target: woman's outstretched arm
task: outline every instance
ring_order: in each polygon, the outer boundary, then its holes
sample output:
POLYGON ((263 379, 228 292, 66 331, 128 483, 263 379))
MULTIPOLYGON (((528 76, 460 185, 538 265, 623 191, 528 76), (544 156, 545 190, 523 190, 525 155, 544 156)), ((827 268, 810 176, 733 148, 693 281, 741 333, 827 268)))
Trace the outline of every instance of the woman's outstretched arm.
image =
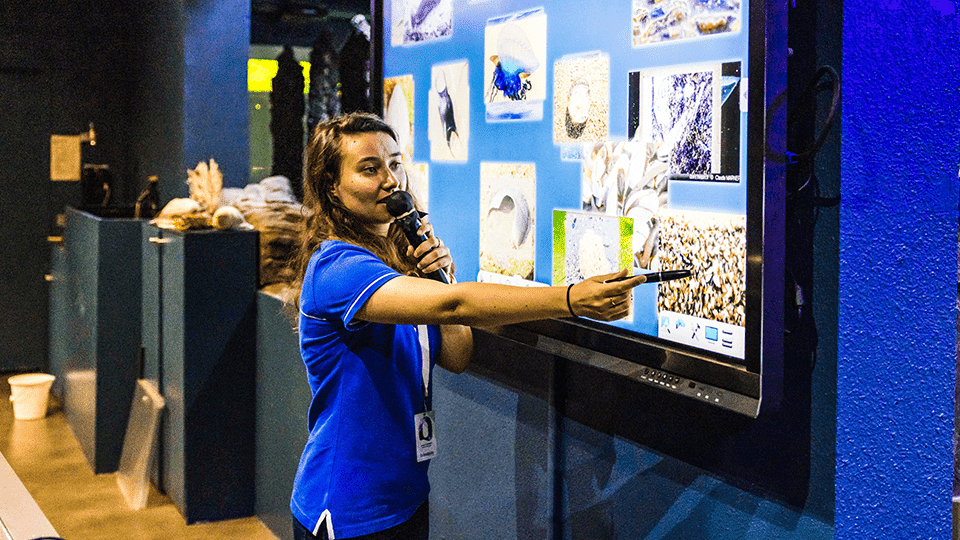
POLYGON ((390 280, 373 293, 355 316, 361 320, 392 324, 451 324, 473 326, 497 326, 542 319, 569 317, 573 315, 604 321, 616 320, 627 315, 629 310, 630 289, 645 282, 643 275, 626 278, 627 270, 617 273, 593 277, 569 287, 518 287, 506 285, 470 282, 448 285, 422 278, 403 276, 390 280))

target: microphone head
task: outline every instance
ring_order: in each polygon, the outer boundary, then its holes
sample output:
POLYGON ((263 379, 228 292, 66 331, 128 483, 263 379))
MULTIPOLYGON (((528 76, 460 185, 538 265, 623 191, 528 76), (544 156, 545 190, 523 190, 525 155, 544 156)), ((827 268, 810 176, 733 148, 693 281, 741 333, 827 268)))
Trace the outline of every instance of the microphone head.
POLYGON ((398 190, 381 200, 386 204, 387 212, 394 217, 400 217, 410 212, 415 209, 413 198, 408 192, 402 190, 398 190))

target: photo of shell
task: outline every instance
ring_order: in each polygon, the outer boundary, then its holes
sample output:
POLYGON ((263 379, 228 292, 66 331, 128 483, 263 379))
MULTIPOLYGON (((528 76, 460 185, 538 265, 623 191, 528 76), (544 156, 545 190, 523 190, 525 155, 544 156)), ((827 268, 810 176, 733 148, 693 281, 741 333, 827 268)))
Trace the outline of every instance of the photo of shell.
POLYGON ((632 46, 636 47, 659 42, 694 38, 739 31, 741 18, 741 0, 633 0, 632 29, 632 46))
POLYGON ((425 163, 408 163, 404 165, 407 182, 402 188, 412 195, 420 211, 428 212, 429 204, 429 164, 425 163))
POLYGON ((554 210, 553 239, 553 285, 566 285, 579 282, 590 277, 611 273, 631 268, 633 253, 632 241, 633 233, 633 220, 628 218, 559 210, 554 210))
POLYGON ((648 269, 658 252, 658 243, 660 212, 668 203, 668 166, 669 154, 661 143, 623 142, 609 142, 583 145, 583 154, 581 182, 581 208, 585 211, 632 218, 633 222, 632 246, 635 250, 633 257, 635 268, 648 269))
POLYGON ((468 74, 468 63, 464 61, 433 66, 431 76, 431 90, 429 94, 429 119, 428 130, 431 147, 431 161, 466 161, 468 157, 469 123, 469 106, 470 100, 468 74))
POLYGON ((658 311, 668 311, 740 326, 745 325, 746 245, 746 216, 739 215, 686 211, 681 212, 665 209, 661 212, 659 270, 689 268, 692 272, 692 278, 660 283, 657 303, 658 311))
POLYGON ((543 67, 546 57, 546 15, 542 7, 488 20, 484 36, 485 61, 484 66, 484 99, 487 109, 487 122, 515 120, 540 120, 543 116, 543 102, 546 98, 546 71, 543 67))
POLYGON ((535 205, 536 171, 535 164, 482 162, 480 166, 480 259, 479 264, 480 270, 530 280, 534 279, 535 247, 535 205))
POLYGON ((392 5, 391 44, 395 46, 410 45, 449 37, 452 33, 452 0, 393 0, 392 5))
POLYGON ((588 54, 561 58, 554 65, 554 113, 553 130, 555 143, 584 142, 592 141, 597 142, 607 140, 609 119, 609 90, 610 68, 609 55, 598 52, 588 54))
POLYGON ((414 146, 414 82, 412 74, 384 79, 384 119, 394 130, 398 137, 398 142, 405 162, 411 162, 413 158, 414 146))

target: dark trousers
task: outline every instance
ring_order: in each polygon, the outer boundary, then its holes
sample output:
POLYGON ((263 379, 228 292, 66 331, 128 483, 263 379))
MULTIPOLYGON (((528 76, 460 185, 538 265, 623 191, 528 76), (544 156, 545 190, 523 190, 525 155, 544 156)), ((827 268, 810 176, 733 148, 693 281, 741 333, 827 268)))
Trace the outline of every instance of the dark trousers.
MULTIPOLYGON (((429 540, 429 506, 426 500, 408 520, 386 530, 357 537, 350 537, 356 540, 429 540)), ((293 531, 295 540, 328 540, 326 529, 322 526, 318 536, 315 536, 293 516, 293 531)))

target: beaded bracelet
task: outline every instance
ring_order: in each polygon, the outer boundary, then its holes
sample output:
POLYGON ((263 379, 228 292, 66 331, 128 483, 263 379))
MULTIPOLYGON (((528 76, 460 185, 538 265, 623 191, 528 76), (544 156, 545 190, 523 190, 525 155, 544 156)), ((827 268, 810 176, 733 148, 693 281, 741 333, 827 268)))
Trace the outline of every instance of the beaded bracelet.
POLYGON ((570 291, 572 288, 574 284, 570 284, 567 289, 566 294, 566 300, 568 308, 569 311, 572 317, 578 317, 574 312, 572 308, 572 305, 570 299, 570 291))

